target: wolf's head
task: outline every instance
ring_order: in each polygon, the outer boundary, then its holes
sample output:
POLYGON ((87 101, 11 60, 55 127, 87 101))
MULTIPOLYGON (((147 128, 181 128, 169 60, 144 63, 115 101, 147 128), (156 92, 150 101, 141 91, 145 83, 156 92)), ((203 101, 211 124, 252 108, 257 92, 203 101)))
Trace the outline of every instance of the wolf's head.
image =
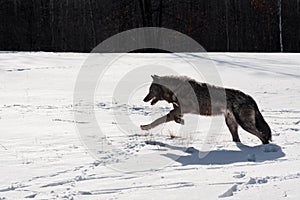
POLYGON ((163 78, 156 75, 152 75, 151 78, 152 76, 153 81, 150 87, 149 92, 143 101, 146 102, 150 101, 151 99, 151 105, 153 105, 157 103, 157 102, 161 100, 165 100, 170 103, 177 104, 177 99, 173 92, 165 86, 161 84, 160 83, 160 79, 163 78))

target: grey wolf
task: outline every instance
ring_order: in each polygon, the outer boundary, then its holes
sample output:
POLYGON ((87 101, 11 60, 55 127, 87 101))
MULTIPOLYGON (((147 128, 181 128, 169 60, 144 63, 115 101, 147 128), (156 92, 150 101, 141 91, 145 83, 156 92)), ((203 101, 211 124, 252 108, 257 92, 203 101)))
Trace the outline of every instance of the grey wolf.
POLYGON ((184 124, 183 115, 187 113, 210 116, 217 115, 224 115, 226 124, 230 131, 234 142, 241 142, 238 133, 238 125, 248 132, 256 136, 261 140, 263 144, 268 144, 272 137, 270 128, 264 119, 256 103, 252 97, 238 90, 219 87, 204 83, 199 82, 186 76, 161 76, 153 75, 152 77, 153 81, 150 87, 149 92, 143 101, 147 102, 151 100, 151 105, 155 104, 159 101, 165 100, 169 103, 173 104, 173 109, 166 115, 146 125, 141 125, 141 130, 149 130, 163 123, 173 121, 177 123, 184 124))

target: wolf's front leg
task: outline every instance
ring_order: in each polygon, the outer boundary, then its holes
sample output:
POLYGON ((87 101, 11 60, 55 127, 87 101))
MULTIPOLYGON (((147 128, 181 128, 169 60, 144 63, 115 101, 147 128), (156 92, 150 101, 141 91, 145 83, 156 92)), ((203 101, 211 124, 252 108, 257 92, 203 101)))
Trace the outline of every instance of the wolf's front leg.
POLYGON ((146 125, 141 125, 141 129, 144 130, 148 130, 153 128, 163 123, 170 122, 168 121, 173 121, 173 120, 178 123, 183 124, 184 124, 184 120, 181 117, 183 116, 176 110, 172 110, 171 112, 166 115, 162 117, 157 119, 150 124, 146 125))
POLYGON ((142 130, 148 130, 153 128, 163 123, 167 122, 168 117, 166 116, 168 115, 166 115, 162 117, 157 119, 150 124, 146 125, 142 125, 140 126, 142 130))

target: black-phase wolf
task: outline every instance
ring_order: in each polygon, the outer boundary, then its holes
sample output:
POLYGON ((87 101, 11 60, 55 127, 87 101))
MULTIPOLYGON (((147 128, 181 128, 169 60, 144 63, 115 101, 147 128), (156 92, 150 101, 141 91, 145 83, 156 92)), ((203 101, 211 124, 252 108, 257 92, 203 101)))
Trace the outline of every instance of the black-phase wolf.
POLYGON ((267 144, 271 139, 271 130, 261 114, 255 101, 248 95, 238 90, 223 88, 195 81, 195 80, 185 76, 161 76, 153 75, 152 77, 153 81, 150 87, 148 95, 144 99, 145 103, 151 100, 151 105, 153 105, 159 101, 164 100, 173 104, 173 109, 167 115, 160 118, 147 125, 141 125, 141 130, 148 130, 166 122, 173 121, 184 125, 183 114, 188 113, 204 115, 218 115, 223 114, 227 125, 232 135, 233 141, 240 142, 238 134, 238 124, 245 130, 256 136, 261 140, 263 144, 267 144))

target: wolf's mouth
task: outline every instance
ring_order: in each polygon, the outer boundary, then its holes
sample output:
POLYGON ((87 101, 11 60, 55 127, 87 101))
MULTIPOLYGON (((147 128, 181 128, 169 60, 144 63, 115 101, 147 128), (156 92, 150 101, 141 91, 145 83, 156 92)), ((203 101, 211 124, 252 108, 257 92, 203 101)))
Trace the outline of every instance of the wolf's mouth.
POLYGON ((142 101, 147 102, 151 100, 151 105, 157 104, 156 103, 160 100, 156 97, 151 95, 151 93, 149 93, 144 99, 144 100, 142 101))
POLYGON ((153 99, 152 97, 151 105, 152 105, 156 104, 159 100, 155 97, 153 99))

